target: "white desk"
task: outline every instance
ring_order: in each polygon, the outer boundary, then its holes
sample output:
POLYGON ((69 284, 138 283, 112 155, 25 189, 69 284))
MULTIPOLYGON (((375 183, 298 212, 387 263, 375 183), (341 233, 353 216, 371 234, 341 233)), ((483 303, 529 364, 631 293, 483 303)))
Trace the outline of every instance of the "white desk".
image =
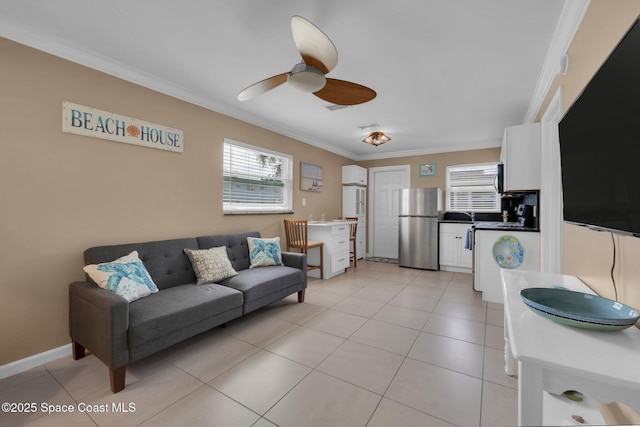
MULTIPOLYGON (((505 361, 509 360, 511 355, 519 361, 518 384, 518 396, 519 426, 544 425, 543 391, 558 394, 568 390, 578 390, 586 396, 606 403, 624 402, 640 413, 640 330, 634 326, 622 331, 610 332, 592 331, 558 324, 535 313, 521 301, 520 290, 531 287, 543 287, 562 286, 571 290, 595 294, 576 277, 515 270, 501 270, 505 305, 505 334, 507 341, 505 348, 505 361)), ((562 420, 558 420, 555 424, 561 424, 562 420)))
MULTIPOLYGON (((342 273, 350 266, 349 244, 350 227, 348 223, 344 221, 309 221, 308 226, 309 240, 323 241, 323 278, 328 279, 342 273)), ((308 254, 308 263, 312 265, 319 264, 319 250, 310 250, 308 254)), ((313 277, 320 277, 319 270, 311 270, 308 274, 313 277)))

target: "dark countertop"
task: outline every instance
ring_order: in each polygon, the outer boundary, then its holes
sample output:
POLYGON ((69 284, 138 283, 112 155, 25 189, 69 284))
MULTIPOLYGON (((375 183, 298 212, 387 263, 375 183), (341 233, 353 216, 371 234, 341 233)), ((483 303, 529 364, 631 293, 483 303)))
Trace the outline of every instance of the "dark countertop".
POLYGON ((536 232, 540 232, 539 228, 531 227, 527 227, 521 226, 514 222, 477 222, 472 225, 475 230, 509 230, 513 231, 536 232))
POLYGON ((475 230, 510 230, 514 231, 537 232, 541 231, 537 228, 533 227, 525 227, 521 226, 514 222, 490 221, 477 221, 473 223, 467 220, 448 219, 446 220, 440 220, 439 223, 453 223, 466 224, 470 226, 475 230))
MULTIPOLYGON (((464 223, 471 223, 471 218, 467 215, 463 213, 459 212, 445 212, 442 219, 443 222, 464 223)), ((498 213, 485 213, 479 212, 475 214, 475 222, 490 221, 502 221, 502 216, 498 213)))

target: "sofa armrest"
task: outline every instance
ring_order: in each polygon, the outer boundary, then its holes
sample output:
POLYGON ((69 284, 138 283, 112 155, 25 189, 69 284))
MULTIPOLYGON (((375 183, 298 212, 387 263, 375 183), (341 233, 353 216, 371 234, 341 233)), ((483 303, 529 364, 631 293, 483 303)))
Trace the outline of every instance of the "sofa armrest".
MULTIPOLYGON (((287 252, 282 252, 282 259, 285 266, 291 267, 299 269, 303 271, 302 280, 302 290, 306 289, 307 285, 307 255, 303 253, 287 252)), ((301 302, 304 298, 303 295, 301 302)))
POLYGON ((296 268, 305 271, 307 270, 307 258, 306 254, 302 253, 290 252, 282 252, 282 260, 284 265, 290 267, 296 268))
POLYGON ((73 341, 78 343, 89 350, 109 367, 113 369, 126 365, 129 361, 128 335, 129 317, 129 303, 122 297, 88 282, 75 282, 70 284, 69 291, 69 325, 70 335, 73 341))

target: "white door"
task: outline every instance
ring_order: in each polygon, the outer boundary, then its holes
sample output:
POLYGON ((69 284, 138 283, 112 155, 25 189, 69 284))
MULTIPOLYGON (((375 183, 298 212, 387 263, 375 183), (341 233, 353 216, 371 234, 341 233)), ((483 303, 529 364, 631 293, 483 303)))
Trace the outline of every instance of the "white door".
POLYGON ((410 165, 395 166, 374 168, 369 168, 370 196, 370 212, 371 217, 369 243, 370 256, 398 259, 398 235, 399 191, 405 188, 410 188, 410 165))

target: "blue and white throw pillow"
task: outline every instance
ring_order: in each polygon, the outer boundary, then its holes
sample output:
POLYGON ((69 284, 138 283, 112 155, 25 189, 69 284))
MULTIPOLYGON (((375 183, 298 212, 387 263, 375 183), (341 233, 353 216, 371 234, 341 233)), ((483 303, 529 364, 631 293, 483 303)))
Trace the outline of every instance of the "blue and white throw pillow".
POLYGON ((86 265, 83 269, 99 287, 106 289, 119 295, 131 302, 159 291, 139 257, 137 251, 134 251, 129 254, 118 259, 112 262, 86 265))
POLYGON ((250 268, 276 265, 277 266, 283 265, 280 244, 280 237, 265 239, 261 238, 247 237, 250 261, 250 268))

